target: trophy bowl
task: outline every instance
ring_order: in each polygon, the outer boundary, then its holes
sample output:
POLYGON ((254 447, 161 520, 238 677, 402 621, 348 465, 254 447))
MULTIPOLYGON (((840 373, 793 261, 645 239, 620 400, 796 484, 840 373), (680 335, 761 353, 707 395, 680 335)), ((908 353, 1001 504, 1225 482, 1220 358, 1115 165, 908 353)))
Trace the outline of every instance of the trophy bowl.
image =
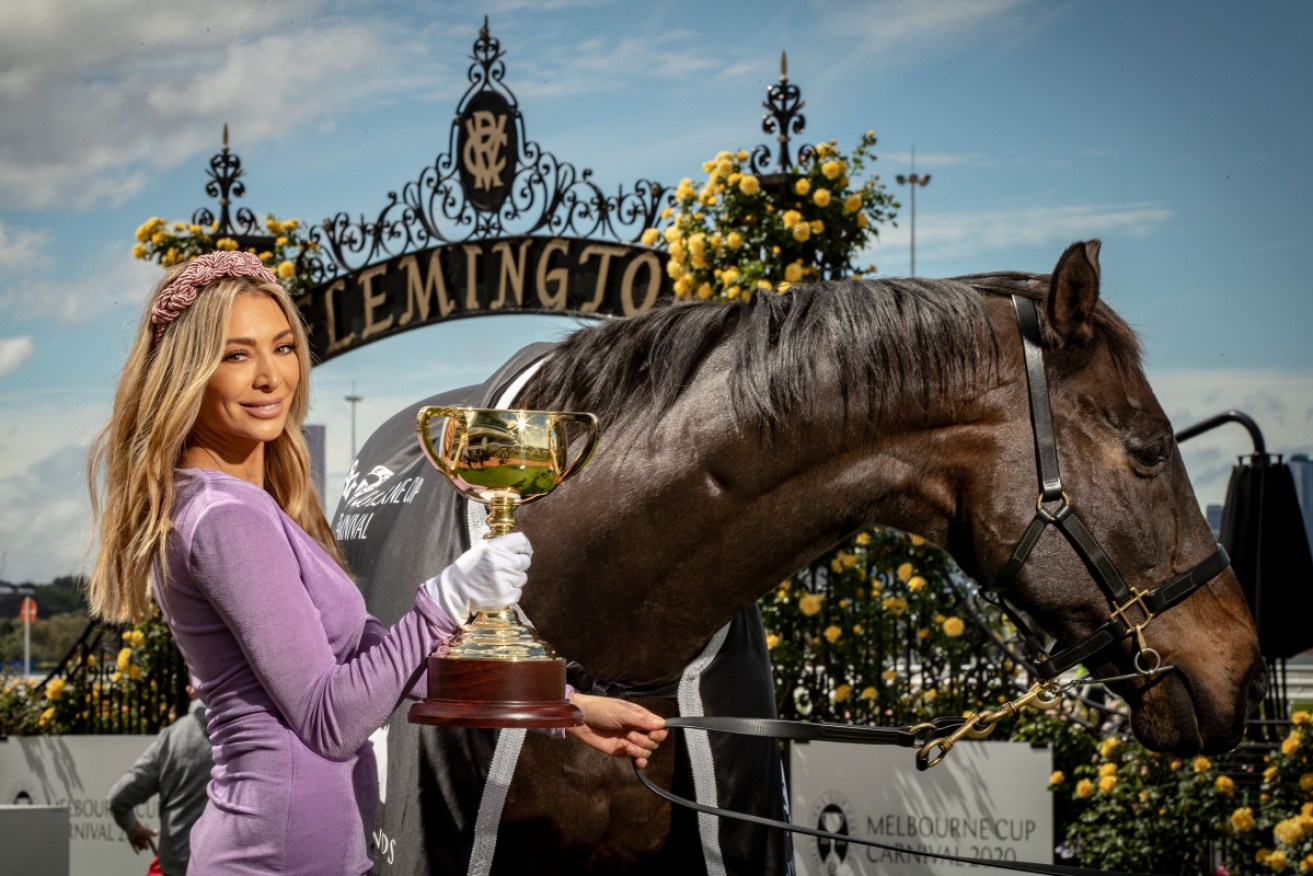
MULTIPOLYGON (((426 458, 467 498, 489 506, 487 539, 511 532, 515 526, 514 513, 519 506, 540 499, 581 470, 594 452, 599 433, 596 417, 586 413, 452 407, 424 407, 417 414, 417 435, 426 458), (435 442, 430 426, 435 418, 445 421, 435 442)), ((520 620, 513 606, 480 611, 456 638, 428 658, 428 697, 412 707, 407 719, 413 723, 451 726, 544 728, 576 726, 583 721, 579 710, 563 698, 565 686, 565 661, 520 620)))

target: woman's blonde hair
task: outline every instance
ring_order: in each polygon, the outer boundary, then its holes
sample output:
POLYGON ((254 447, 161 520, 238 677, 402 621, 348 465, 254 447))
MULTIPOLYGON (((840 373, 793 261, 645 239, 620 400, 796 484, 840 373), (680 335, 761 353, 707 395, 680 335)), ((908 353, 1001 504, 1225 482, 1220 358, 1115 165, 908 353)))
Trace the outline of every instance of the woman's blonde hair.
POLYGON ((309 405, 309 359, 307 339, 299 313, 280 284, 243 277, 220 279, 203 288, 156 341, 151 306, 186 266, 180 266, 167 273, 148 301, 118 384, 111 416, 93 443, 88 462, 88 476, 97 545, 88 587, 91 614, 113 623, 137 621, 149 611, 152 567, 166 569, 166 541, 171 530, 175 467, 179 465, 199 412, 206 385, 220 363, 234 301, 241 294, 263 294, 276 301, 294 332, 300 379, 290 404, 285 430, 265 447, 265 487, 287 515, 318 542, 341 565, 345 565, 311 482, 308 451, 300 429, 309 405))

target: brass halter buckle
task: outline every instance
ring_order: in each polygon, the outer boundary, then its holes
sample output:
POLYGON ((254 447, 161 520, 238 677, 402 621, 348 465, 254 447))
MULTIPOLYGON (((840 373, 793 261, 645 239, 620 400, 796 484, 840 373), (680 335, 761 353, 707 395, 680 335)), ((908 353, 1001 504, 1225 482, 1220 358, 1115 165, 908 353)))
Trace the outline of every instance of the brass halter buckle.
POLYGON ((1161 655, 1154 649, 1147 646, 1142 631, 1156 615, 1145 605, 1144 598, 1149 595, 1149 591, 1131 588, 1131 598, 1121 605, 1113 605, 1112 618, 1118 618, 1130 628, 1130 633, 1134 635, 1137 649, 1134 659, 1135 668, 1140 675, 1152 675, 1159 671, 1162 665, 1161 655), (1137 624, 1133 624, 1126 613, 1133 607, 1138 607, 1144 618, 1137 624))

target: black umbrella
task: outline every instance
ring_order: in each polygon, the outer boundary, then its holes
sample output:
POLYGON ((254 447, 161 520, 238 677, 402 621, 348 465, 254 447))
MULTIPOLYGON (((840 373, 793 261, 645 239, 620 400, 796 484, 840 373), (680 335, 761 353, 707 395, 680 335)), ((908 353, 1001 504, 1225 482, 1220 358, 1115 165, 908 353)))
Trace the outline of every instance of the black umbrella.
POLYGON ((1215 416, 1177 433, 1178 443, 1227 422, 1237 422, 1248 428, 1255 447, 1253 455, 1240 456, 1230 478, 1221 522, 1220 541, 1227 550, 1258 626, 1260 645, 1265 658, 1287 659, 1313 646, 1313 561, 1291 470, 1277 454, 1267 454, 1261 432, 1250 417, 1234 410, 1215 416))

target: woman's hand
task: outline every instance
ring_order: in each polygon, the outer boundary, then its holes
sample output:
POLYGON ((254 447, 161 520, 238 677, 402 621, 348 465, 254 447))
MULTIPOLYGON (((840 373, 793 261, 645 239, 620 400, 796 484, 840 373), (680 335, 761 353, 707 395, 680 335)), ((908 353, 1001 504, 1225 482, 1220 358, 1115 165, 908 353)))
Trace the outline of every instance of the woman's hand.
POLYGON ((578 727, 567 728, 567 732, 586 744, 608 755, 633 758, 638 768, 646 768, 649 756, 667 736, 663 718, 635 703, 615 698, 590 695, 574 692, 569 700, 583 712, 584 724, 578 727))

